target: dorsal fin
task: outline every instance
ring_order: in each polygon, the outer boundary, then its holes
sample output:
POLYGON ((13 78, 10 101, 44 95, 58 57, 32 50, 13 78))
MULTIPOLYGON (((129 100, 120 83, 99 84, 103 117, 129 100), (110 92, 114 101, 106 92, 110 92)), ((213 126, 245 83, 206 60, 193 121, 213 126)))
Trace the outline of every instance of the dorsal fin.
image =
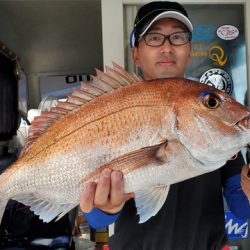
POLYGON ((115 70, 108 66, 104 67, 106 68, 106 71, 108 75, 112 77, 116 80, 119 81, 122 86, 124 86, 128 85, 130 81, 129 80, 127 76, 122 74, 119 72, 115 70))
POLYGON ((114 62, 112 62, 112 63, 114 70, 115 70, 121 74, 127 77, 130 81, 135 82, 139 82, 143 81, 143 79, 135 74, 134 72, 130 73, 127 71, 122 67, 114 62))
POLYGON ((82 89, 89 92, 90 93, 95 94, 97 96, 101 95, 105 93, 106 92, 101 89, 88 83, 89 82, 81 82, 81 89, 82 89))
POLYGON ((54 123, 62 117, 67 114, 73 111, 79 107, 98 97, 116 89, 132 84, 136 82, 142 81, 139 77, 134 74, 128 72, 120 66, 114 63, 113 64, 113 68, 106 67, 106 73, 96 69, 96 76, 92 76, 92 83, 81 82, 81 88, 73 91, 72 93, 68 95, 66 101, 58 101, 57 105, 53 107, 48 111, 43 111, 40 116, 36 116, 29 129, 27 143, 21 152, 20 157, 29 150, 35 140, 43 133, 54 123))

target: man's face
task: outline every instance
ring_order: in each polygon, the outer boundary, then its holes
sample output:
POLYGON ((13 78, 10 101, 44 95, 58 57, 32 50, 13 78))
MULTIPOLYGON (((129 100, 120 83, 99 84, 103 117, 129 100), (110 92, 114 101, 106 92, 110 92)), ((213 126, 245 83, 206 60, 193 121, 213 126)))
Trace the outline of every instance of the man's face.
MULTIPOLYGON (((179 77, 183 77, 185 69, 190 60, 190 55, 191 47, 189 42, 183 45, 177 46, 171 45, 167 39, 164 44, 158 47, 153 47, 146 45, 145 41, 142 38, 139 42, 138 47, 132 48, 132 55, 136 66, 141 68, 145 80, 155 79, 160 78, 179 77)), ((168 35, 172 33, 177 32, 188 31, 184 24, 175 19, 169 18, 165 18, 157 21, 151 26, 148 32, 152 33, 154 32, 163 34, 168 35)))

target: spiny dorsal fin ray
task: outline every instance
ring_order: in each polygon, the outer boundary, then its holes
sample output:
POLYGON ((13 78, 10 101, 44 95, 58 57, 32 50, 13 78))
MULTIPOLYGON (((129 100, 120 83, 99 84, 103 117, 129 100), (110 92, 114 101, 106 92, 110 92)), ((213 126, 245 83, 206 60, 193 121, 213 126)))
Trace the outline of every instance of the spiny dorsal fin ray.
POLYGON ((88 96, 83 92, 82 91, 81 89, 78 89, 76 90, 72 93, 69 95, 67 96, 71 96, 76 97, 81 99, 83 103, 89 102, 88 101, 93 99, 92 97, 88 96))
POLYGON ((52 110, 50 111, 42 111, 42 116, 54 119, 59 119, 57 118, 61 117, 61 114, 56 112, 53 112, 52 110))
POLYGON ((101 95, 105 93, 105 91, 104 91, 100 88, 98 88, 98 87, 91 84, 87 82, 83 82, 85 81, 81 82, 81 89, 82 89, 97 96, 101 95))
POLYGON ((52 107, 49 112, 58 113, 56 114, 61 114, 62 117, 64 115, 69 112, 65 109, 57 107, 52 107))
POLYGON ((115 70, 108 66, 104 67, 106 68, 106 74, 107 74, 115 79, 121 83, 121 85, 125 86, 131 84, 131 82, 126 75, 122 74, 119 72, 115 70))
POLYGON ((125 76, 132 82, 138 82, 143 81, 140 77, 135 74, 134 72, 130 73, 127 71, 122 67, 114 62, 112 62, 112 63, 114 70, 115 70, 125 76))
POLYGON ((91 76, 92 80, 92 84, 93 82, 94 86, 98 86, 101 89, 106 93, 111 91, 116 88, 114 88, 112 83, 104 81, 104 80, 94 76, 91 76))
POLYGON ((81 88, 73 91, 71 94, 69 94, 66 101, 58 101, 56 106, 51 108, 49 111, 42 112, 42 114, 34 119, 29 129, 28 137, 27 142, 20 155, 20 157, 29 150, 35 140, 43 133, 54 123, 67 114, 75 110, 79 107, 92 100, 100 96, 119 88, 141 81, 141 79, 133 74, 131 74, 117 64, 113 63, 114 69, 106 66, 106 73, 96 70, 98 76, 92 76, 93 81, 90 83, 85 82, 81 82, 81 88))
POLYGON ((79 105, 67 102, 66 100, 66 102, 58 101, 56 108, 57 107, 61 108, 71 111, 78 107, 79 105))
POLYGON ((69 95, 67 95, 67 101, 74 104, 79 105, 79 106, 87 102, 85 101, 87 100, 84 100, 81 98, 77 96, 69 95))
POLYGON ((123 84, 123 82, 120 82, 118 81, 114 78, 108 74, 107 73, 103 73, 103 72, 97 69, 96 70, 96 74, 98 78, 98 79, 102 80, 115 88, 118 88, 126 85, 123 84))

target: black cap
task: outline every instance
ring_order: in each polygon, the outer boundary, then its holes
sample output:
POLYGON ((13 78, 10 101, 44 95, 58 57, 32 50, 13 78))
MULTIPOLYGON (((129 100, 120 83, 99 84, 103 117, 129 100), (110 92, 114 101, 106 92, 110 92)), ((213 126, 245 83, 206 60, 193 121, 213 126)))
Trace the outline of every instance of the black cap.
POLYGON ((130 41, 131 48, 132 47, 134 47, 136 42, 140 36, 141 36, 146 33, 146 32, 153 23, 158 20, 164 18, 173 18, 178 20, 184 24, 191 33, 193 30, 193 26, 191 22, 188 17, 188 15, 186 11, 183 6, 176 2, 164 1, 158 1, 156 2, 151 2, 142 6, 138 11, 135 20, 134 24, 134 28, 131 34, 130 41))

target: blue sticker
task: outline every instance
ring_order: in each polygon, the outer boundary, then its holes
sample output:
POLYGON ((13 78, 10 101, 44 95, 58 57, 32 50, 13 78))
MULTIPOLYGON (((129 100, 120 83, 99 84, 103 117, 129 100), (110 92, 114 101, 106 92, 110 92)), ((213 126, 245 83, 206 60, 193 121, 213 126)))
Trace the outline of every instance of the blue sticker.
POLYGON ((212 40, 215 36, 215 27, 211 25, 195 25, 194 28, 193 36, 192 37, 192 41, 205 41, 212 40))

